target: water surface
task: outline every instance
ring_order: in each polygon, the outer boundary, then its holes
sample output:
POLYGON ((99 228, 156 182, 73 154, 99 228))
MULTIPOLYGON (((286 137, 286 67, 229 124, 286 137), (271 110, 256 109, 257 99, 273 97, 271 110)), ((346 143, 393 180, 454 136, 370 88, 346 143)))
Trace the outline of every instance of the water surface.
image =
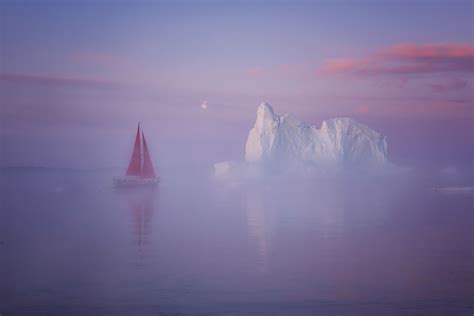
POLYGON ((445 194, 431 190, 430 185, 404 178, 389 179, 375 178, 365 181, 350 179, 279 179, 272 181, 222 183, 196 175, 178 178, 168 177, 155 189, 113 189, 111 182, 114 170, 85 171, 39 169, 3 169, 1 185, 0 270, 1 276, 0 315, 364 315, 472 315, 473 253, 473 197, 471 193, 445 194))

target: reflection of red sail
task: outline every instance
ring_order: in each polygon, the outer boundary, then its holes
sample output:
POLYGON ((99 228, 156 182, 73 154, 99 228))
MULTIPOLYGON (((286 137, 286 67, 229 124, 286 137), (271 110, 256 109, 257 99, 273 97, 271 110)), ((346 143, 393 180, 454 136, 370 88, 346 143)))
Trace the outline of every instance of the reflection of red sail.
POLYGON ((135 204, 132 209, 133 213, 132 212, 133 218, 133 233, 135 238, 135 242, 140 246, 143 244, 144 238, 144 222, 143 218, 144 214, 143 209, 143 205, 139 203, 135 204))
POLYGON ((155 174, 154 170, 149 153, 146 141, 144 135, 143 136, 143 151, 144 157, 142 171, 142 177, 147 178, 155 178, 155 174))
POLYGON ((141 160, 140 145, 141 141, 140 132, 140 128, 138 125, 137 131, 134 148, 131 160, 128 168, 126 174, 128 176, 140 176, 141 174, 141 160))
POLYGON ((131 212, 132 217, 131 222, 134 243, 138 246, 138 250, 142 259, 144 258, 145 253, 147 244, 151 241, 149 239, 151 232, 151 222, 153 214, 154 204, 154 196, 152 191, 137 191, 133 193, 135 194, 129 196, 130 200, 131 212))

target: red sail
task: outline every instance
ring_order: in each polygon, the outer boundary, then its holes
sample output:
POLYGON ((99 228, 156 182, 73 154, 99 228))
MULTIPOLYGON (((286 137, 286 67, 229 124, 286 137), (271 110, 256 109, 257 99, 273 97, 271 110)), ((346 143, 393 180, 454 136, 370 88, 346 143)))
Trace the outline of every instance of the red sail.
POLYGON ((143 136, 143 149, 144 157, 142 173, 142 177, 147 178, 154 178, 156 177, 152 163, 149 153, 146 141, 144 135, 143 136))
POLYGON ((135 142, 134 148, 130 163, 126 173, 127 176, 140 176, 141 174, 141 163, 140 142, 140 127, 138 126, 135 142))

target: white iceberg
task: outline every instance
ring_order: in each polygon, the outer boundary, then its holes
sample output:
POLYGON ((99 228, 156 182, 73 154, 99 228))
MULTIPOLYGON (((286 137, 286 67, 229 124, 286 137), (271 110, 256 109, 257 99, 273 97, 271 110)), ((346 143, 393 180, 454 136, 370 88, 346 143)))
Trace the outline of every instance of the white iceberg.
POLYGON ((373 169, 383 166, 388 165, 387 152, 387 144, 385 136, 350 118, 335 118, 323 121, 320 128, 306 124, 287 114, 280 116, 276 114, 268 103, 263 102, 259 105, 255 124, 249 133, 245 150, 245 163, 229 162, 215 164, 215 176, 229 175, 233 170, 238 169, 241 174, 243 169, 251 166, 274 171, 284 171, 301 170, 305 171, 312 170, 373 169))
POLYGON ((256 123, 251 130, 247 139, 245 157, 247 162, 260 162, 283 165, 287 164, 298 164, 328 167, 338 167, 351 165, 383 164, 387 162, 387 144, 384 136, 366 126, 361 124, 350 118, 336 118, 324 121, 319 129, 314 126, 308 125, 288 115, 279 116, 275 114, 271 106, 265 102, 258 107, 256 123))

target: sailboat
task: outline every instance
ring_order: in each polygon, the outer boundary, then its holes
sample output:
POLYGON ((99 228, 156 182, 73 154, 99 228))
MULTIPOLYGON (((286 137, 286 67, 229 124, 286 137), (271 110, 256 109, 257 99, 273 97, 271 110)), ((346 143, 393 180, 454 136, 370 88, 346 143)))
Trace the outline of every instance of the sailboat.
POLYGON ((158 182, 158 177, 156 176, 150 156, 147 144, 139 122, 137 130, 132 156, 125 176, 113 178, 116 187, 141 186, 147 186, 156 185, 158 182))

